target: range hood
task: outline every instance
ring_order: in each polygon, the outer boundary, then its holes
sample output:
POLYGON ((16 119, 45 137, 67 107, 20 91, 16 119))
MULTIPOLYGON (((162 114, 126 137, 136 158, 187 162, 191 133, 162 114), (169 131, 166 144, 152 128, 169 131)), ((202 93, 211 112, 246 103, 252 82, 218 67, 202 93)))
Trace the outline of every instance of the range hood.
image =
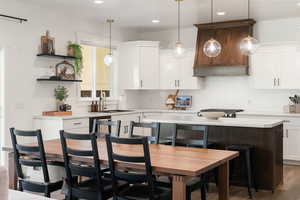
POLYGON ((245 20, 238 20, 221 22, 202 24, 198 24, 194 25, 198 28, 198 30, 195 59, 194 66, 194 76, 206 77, 207 76, 235 76, 248 75, 249 63, 249 57, 242 54, 239 48, 239 44, 243 38, 253 34, 253 26, 256 22, 252 19, 247 19, 245 20), (213 38, 220 42, 222 46, 222 50, 219 56, 214 58, 210 58, 205 55, 203 51, 203 47, 206 41, 213 38))

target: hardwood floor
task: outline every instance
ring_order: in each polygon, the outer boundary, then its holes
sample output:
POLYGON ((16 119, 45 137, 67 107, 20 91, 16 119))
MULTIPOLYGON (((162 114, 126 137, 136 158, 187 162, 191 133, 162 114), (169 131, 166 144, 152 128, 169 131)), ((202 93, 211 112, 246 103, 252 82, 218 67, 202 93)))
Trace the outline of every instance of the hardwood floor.
MULTIPOLYGON (((300 166, 293 166, 285 165, 284 168, 284 185, 282 186, 274 192, 274 194, 273 195, 271 191, 264 191, 260 190, 257 192, 253 192, 253 199, 258 200, 300 200, 300 166)), ((230 200, 249 200, 247 190, 247 188, 230 186, 230 200)), ((210 190, 207 197, 207 200, 218 200, 217 189, 214 185, 211 185, 210 190)), ((201 192, 194 192, 192 198, 192 200, 201 200, 200 193, 201 192)), ((54 194, 53 194, 52 198, 60 199, 64 199, 62 195, 58 193, 54 194)))
MULTIPOLYGON (((254 196, 253 194, 255 200, 300 200, 300 166, 293 166, 285 165, 284 168, 284 185, 277 189, 274 193, 273 195, 271 191, 264 191, 260 190, 257 192, 253 192, 254 196)), ((230 200, 249 200, 248 195, 247 188, 230 186, 230 200)), ((213 184, 207 196, 207 200, 218 200, 217 189, 213 184)), ((192 197, 193 200, 200 200, 200 192, 194 192, 193 196, 192 197)))

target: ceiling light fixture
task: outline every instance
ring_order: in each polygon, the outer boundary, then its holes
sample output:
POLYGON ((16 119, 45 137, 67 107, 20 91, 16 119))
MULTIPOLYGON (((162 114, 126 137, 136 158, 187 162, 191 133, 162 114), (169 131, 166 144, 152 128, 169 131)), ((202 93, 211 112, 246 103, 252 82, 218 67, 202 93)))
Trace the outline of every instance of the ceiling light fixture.
MULTIPOLYGON (((241 41, 240 45, 240 49, 242 53, 242 54, 246 55, 250 55, 254 53, 257 49, 259 45, 259 44, 258 40, 251 36, 251 31, 252 33, 251 26, 249 26, 249 35, 241 41)), ((250 19, 250 0, 248 0, 248 19, 250 19)))
POLYGON ((108 66, 110 66, 111 65, 113 61, 112 48, 112 33, 111 29, 112 23, 115 21, 112 19, 107 19, 107 21, 106 21, 109 25, 109 52, 104 58, 104 63, 108 66))
POLYGON ((105 1, 98 0, 94 0, 94 3, 97 4, 103 4, 104 2, 105 1))
POLYGON ((217 15, 222 16, 226 15, 226 12, 222 11, 218 12, 217 11, 217 15))
POLYGON ((300 7, 300 2, 298 2, 297 5, 298 6, 300 7))
POLYGON ((160 23, 160 20, 156 19, 154 19, 153 18, 152 23, 160 23))
POLYGON ((177 56, 181 56, 184 52, 185 51, 183 47, 183 45, 181 41, 180 28, 181 24, 180 23, 181 17, 180 13, 181 9, 180 5, 183 0, 174 0, 177 2, 178 6, 178 18, 177 22, 178 34, 177 40, 175 44, 175 55, 177 56))
MULTIPOLYGON (((212 38, 209 40, 204 44, 203 51, 205 55, 211 58, 216 57, 221 53, 222 47, 220 43, 216 40, 213 38, 212 38)), ((214 21, 214 4, 213 0, 211 0, 211 23, 215 22, 214 21)))

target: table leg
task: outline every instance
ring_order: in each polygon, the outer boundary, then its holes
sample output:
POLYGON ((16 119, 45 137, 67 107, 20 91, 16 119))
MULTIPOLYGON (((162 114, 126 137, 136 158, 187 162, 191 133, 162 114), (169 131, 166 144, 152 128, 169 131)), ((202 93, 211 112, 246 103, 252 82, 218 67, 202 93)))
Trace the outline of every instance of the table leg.
POLYGON ((218 184, 219 200, 229 200, 229 162, 226 162, 218 167, 218 184))
POLYGON ((183 176, 173 176, 172 187, 172 192, 173 190, 172 195, 173 195, 172 198, 174 200, 186 200, 186 178, 183 176))
POLYGON ((17 190, 17 178, 15 165, 14 154, 13 152, 9 152, 8 155, 8 165, 9 181, 9 188, 15 190, 17 190))

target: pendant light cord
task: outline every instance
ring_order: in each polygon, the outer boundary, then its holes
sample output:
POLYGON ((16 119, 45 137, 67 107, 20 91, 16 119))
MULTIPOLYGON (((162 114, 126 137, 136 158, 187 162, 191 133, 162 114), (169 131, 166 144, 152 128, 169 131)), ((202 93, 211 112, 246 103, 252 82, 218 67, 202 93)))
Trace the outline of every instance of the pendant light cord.
POLYGON ((248 19, 250 19, 250 0, 248 0, 248 19))
POLYGON ((213 12, 214 8, 214 4, 213 0, 211 0, 211 23, 215 22, 214 21, 214 13, 213 12))
POLYGON ((112 41, 111 42, 112 38, 112 31, 111 30, 112 22, 110 19, 109 24, 109 35, 110 33, 109 45, 110 55, 112 55, 112 43, 111 45, 112 41))
POLYGON ((180 13, 181 15, 180 10, 181 10, 180 7, 180 1, 182 0, 177 0, 178 4, 178 41, 176 42, 180 42, 181 37, 180 36, 180 24, 181 26, 180 22, 180 17, 181 17, 180 13))

